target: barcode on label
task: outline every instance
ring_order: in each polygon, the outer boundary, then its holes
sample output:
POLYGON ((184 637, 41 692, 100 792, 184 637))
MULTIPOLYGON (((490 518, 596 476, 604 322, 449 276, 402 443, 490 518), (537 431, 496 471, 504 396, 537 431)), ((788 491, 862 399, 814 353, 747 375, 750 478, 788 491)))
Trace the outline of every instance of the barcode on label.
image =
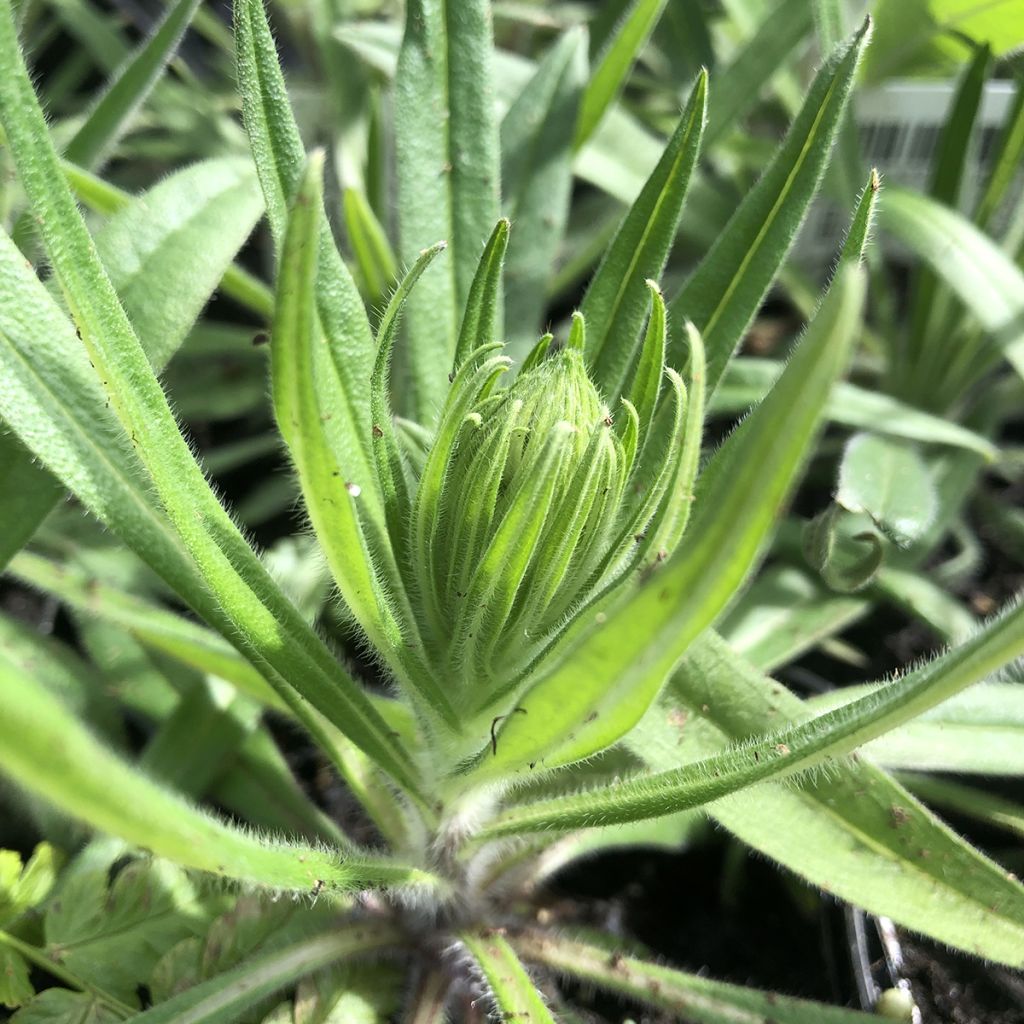
MULTIPOLYGON (((855 95, 854 114, 864 167, 877 167, 885 180, 918 190, 928 190, 956 87, 953 82, 892 81, 878 88, 855 95)), ((1014 85, 1005 81, 993 81, 986 84, 968 149, 961 191, 961 209, 970 211, 987 179, 997 154, 1000 136, 1014 99, 1014 85)), ((808 266, 827 267, 837 251, 851 214, 823 196, 814 202, 796 248, 796 258, 808 266)), ((1024 168, 1017 175, 1015 189, 1018 196, 1024 188, 1024 168)))

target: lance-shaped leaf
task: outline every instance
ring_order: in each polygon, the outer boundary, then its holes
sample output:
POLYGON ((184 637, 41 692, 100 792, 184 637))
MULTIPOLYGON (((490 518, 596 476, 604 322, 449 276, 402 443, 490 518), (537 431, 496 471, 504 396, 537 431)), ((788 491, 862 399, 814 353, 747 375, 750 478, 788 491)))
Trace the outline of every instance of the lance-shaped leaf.
POLYGON ((852 88, 856 69, 871 30, 868 21, 848 45, 831 56, 813 81, 803 106, 780 149, 755 187, 749 192, 714 245, 668 307, 675 341, 681 343, 680 328, 685 319, 692 321, 704 339, 708 363, 707 394, 712 396, 727 364, 787 254, 821 180, 852 88))
POLYGON ((171 175, 140 196, 129 200, 97 233, 95 246, 154 368, 161 371, 176 352, 237 253, 241 249, 263 211, 263 201, 250 160, 225 158, 198 162, 171 175))
POLYGON ((929 265, 949 288, 957 295, 995 342, 1020 376, 1024 377, 1024 274, 1001 248, 960 214, 923 195, 894 186, 888 188, 879 215, 880 226, 895 237, 929 265))
POLYGON ((590 138, 608 109, 615 101, 623 88, 630 70, 654 29, 664 9, 666 0, 634 0, 630 10, 601 54, 584 94, 574 139, 574 147, 578 150, 590 138))
MULTIPOLYGON (((994 462, 998 455, 998 448, 982 435, 961 425, 914 407, 891 396, 842 381, 835 385, 826 408, 826 416, 831 422, 861 430, 872 430, 880 434, 973 451, 994 462)), ((779 361, 757 358, 737 357, 729 365, 720 383, 710 410, 711 414, 733 415, 742 413, 761 400, 781 373, 784 365, 779 361)))
MULTIPOLYGON (((957 208, 974 128, 979 113, 992 55, 988 45, 979 48, 963 72, 945 119, 931 173, 931 179, 927 192, 935 201, 952 208, 957 208)), ((929 265, 916 267, 911 287, 909 335, 905 343, 913 363, 926 373, 938 354, 947 348, 941 342, 947 330, 939 329, 950 312, 939 290, 939 280, 929 265)))
POLYGON ((619 947, 603 946, 586 936, 545 934, 537 931, 516 932, 511 938, 512 947, 527 961, 537 963, 628 999, 666 1011, 676 1018, 697 1024, 765 1024, 768 1020, 780 1024, 867 1024, 878 1019, 873 1015, 714 980, 650 962, 637 956, 626 955, 619 947))
MULTIPOLYGON (((325 345, 317 346, 315 381, 320 404, 326 418, 324 426, 337 461, 347 467, 348 480, 361 488, 364 509, 382 525, 383 516, 371 452, 368 398, 373 345, 370 327, 357 287, 339 255, 326 221, 322 227, 317 264, 316 305, 325 345)), ((268 217, 278 253, 283 243, 289 204, 295 196, 305 163, 305 153, 287 97, 287 91, 262 0, 238 0, 234 7, 236 59, 245 126, 266 202, 268 217)))
POLYGON ((394 925, 377 919, 340 924, 328 931, 261 955, 189 988, 133 1017, 141 1024, 232 1024, 250 1008, 274 992, 294 984, 296 980, 340 961, 374 954, 402 944, 402 932, 394 925))
POLYGON ((348 469, 338 464, 322 427, 324 415, 314 383, 315 351, 321 344, 315 304, 316 266, 323 222, 322 199, 323 152, 312 154, 293 201, 281 254, 271 348, 274 409, 279 426, 294 461, 310 520, 323 546, 334 579, 349 609, 376 648, 390 660, 402 642, 398 623, 372 563, 356 507, 362 489, 347 476, 348 469))
POLYGON ((115 74, 65 148, 64 154, 67 159, 89 169, 101 163, 123 133, 135 113, 147 97, 174 53, 199 6, 199 0, 177 0, 168 9, 152 33, 115 74))
MULTIPOLYGON (((427 268, 446 247, 446 242, 440 242, 422 251, 412 268, 397 287, 386 308, 377 333, 377 351, 371 382, 371 412, 373 424, 374 456, 384 498, 385 515, 390 541, 395 553, 395 560, 399 566, 405 566, 408 547, 408 532, 411 509, 410 484, 395 430, 390 408, 389 395, 390 368, 403 310, 416 283, 427 268)), ((473 307, 472 311, 480 315, 482 311, 473 307)), ((499 222, 498 237, 502 234, 499 222)))
MULTIPOLYGON (((262 202, 253 189, 254 181, 249 164, 232 160, 205 161, 172 175, 137 200, 125 195, 121 213, 99 231, 97 246, 121 298, 132 315, 150 359, 157 371, 164 367, 177 348, 262 211, 262 202)), ((9 525, 0 549, 0 565, 25 542, 59 500, 65 489, 21 446, 7 436, 0 438, 0 463, 5 485, 0 488, 0 520, 9 525)))
MULTIPOLYGON (((757 786, 709 806, 710 815, 746 843, 824 890, 877 914, 892 917, 899 923, 978 954, 1003 959, 1021 948, 1020 890, 1004 869, 985 857, 924 809, 905 789, 859 754, 805 779, 797 786, 757 786)), ((692 646, 658 705, 628 738, 631 751, 654 769, 663 770, 722 749, 731 741, 762 733, 766 722, 798 722, 808 715, 805 704, 775 681, 760 674, 710 631, 692 646)), ((949 705, 972 700, 987 684, 958 695, 949 705)), ((917 725, 916 720, 875 741, 883 743, 917 725)))
MULTIPOLYGON (((364 696, 276 585, 211 490, 185 439, 181 436, 162 389, 102 267, 86 227, 61 174, 59 163, 19 50, 9 2, 0 5, 0 113, 19 175, 37 216, 55 270, 104 393, 151 478, 165 510, 215 596, 222 615, 230 621, 239 644, 302 717, 297 689, 416 793, 417 787, 408 759, 391 744, 386 727, 364 696)), ((31 336, 39 329, 22 321, 21 328, 31 336)))
POLYGON ((348 187, 343 192, 343 207, 347 236, 352 250, 359 281, 367 306, 373 308, 384 304, 398 274, 397 261, 384 230, 365 195, 358 188, 348 187))
POLYGON ((508 244, 510 225, 508 218, 502 218, 496 224, 480 259, 470 290, 463 316, 452 369, 453 374, 471 354, 481 347, 502 340, 497 336, 499 329, 502 267, 508 244))
POLYGON ((460 932, 459 938, 479 965, 495 1004, 503 1019, 521 1021, 525 1024, 554 1024, 554 1018, 506 938, 496 928, 460 932))
MULTIPOLYGON (((640 820, 703 805, 767 779, 780 779, 841 757, 879 735, 911 719, 990 675, 1024 653, 1024 605, 1010 608, 969 641, 897 681, 810 721, 751 739, 723 753, 679 768, 575 794, 513 807, 483 829, 481 839, 544 829, 559 829, 640 820)), ((1009 915, 1017 919, 1017 928, 1024 928, 1024 888, 1015 882, 1008 891, 1014 898, 1009 915)), ((1024 965, 1024 946, 1008 962, 1024 965)))
POLYGON ((652 566, 637 587, 632 587, 601 611, 583 616, 570 628, 570 640, 560 647, 557 660, 515 702, 526 712, 506 718, 497 735, 496 751, 481 756, 470 776, 482 780, 510 771, 529 771, 531 766, 552 767, 587 757, 618 739, 638 721, 689 644, 721 612, 752 569, 816 436, 828 390, 844 368, 861 313, 864 290, 862 270, 851 266, 839 276, 775 390, 720 449, 699 480, 695 513, 689 527, 693 539, 662 564, 652 566))
POLYGON ((572 140, 582 88, 586 78, 586 33, 581 27, 567 32, 537 66, 537 70, 505 115, 500 130, 504 211, 514 225, 505 270, 505 309, 512 355, 521 357, 534 342, 547 302, 547 288, 568 218, 572 183, 572 140))
POLYGON ((400 257, 411 266, 423 247, 445 238, 451 248, 448 260, 438 265, 408 303, 406 321, 410 343, 403 351, 408 403, 399 411, 425 424, 433 421, 443 400, 454 354, 460 313, 465 305, 481 251, 498 217, 499 147, 495 120, 490 13, 484 0, 466 0, 455 5, 448 0, 409 0, 406 11, 406 26, 398 60, 395 89, 400 257))
MULTIPOLYGON (((874 761, 888 768, 1024 777, 1024 684, 992 682, 961 694, 869 744, 864 750, 874 761)), ((807 704, 816 712, 830 709, 878 688, 870 684, 843 688, 811 699, 807 704)))
POLYGON ((0 767, 18 782, 76 818, 185 866, 270 887, 300 892, 349 890, 369 885, 436 885, 431 874, 348 848, 330 851, 278 842, 264 842, 252 834, 224 824, 155 783, 101 745, 51 694, 29 677, 0 662, 0 680, 9 698, 0 713, 0 767))
POLYGON ((5 568, 10 559, 29 541, 42 521, 53 508, 64 492, 62 485, 37 464, 31 453, 12 435, 0 431, 0 520, 4 525, 0 546, 0 570, 5 568))
POLYGON ((662 156, 637 199, 622 222, 586 292, 581 309, 588 325, 590 362, 595 383, 610 400, 623 393, 633 364, 648 300, 646 281, 660 277, 677 230, 691 174, 699 154, 707 107, 707 73, 700 74, 678 124, 662 156))
POLYGON ((809 32, 812 20, 812 5, 803 0, 785 0, 773 9, 770 14, 766 12, 757 31, 747 41, 728 66, 716 73, 708 114, 706 144, 709 148, 726 134, 756 104, 766 85, 785 64, 790 54, 809 32))

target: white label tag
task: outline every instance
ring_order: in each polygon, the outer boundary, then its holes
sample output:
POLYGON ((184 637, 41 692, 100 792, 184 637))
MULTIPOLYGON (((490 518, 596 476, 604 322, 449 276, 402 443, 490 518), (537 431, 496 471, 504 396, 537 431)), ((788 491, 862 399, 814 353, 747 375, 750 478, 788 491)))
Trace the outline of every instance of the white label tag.
MULTIPOLYGON (((884 179, 915 190, 927 191, 941 136, 955 92, 954 83, 919 80, 896 80, 854 95, 854 110, 864 167, 877 167, 884 179)), ((965 212, 972 211, 991 171, 1001 132, 1014 99, 1014 85, 1007 81, 986 82, 972 137, 961 190, 960 209, 965 212)), ((799 263, 813 264, 835 257, 853 211, 842 209, 826 196, 819 196, 810 211, 794 252, 799 263)), ((1007 211, 1024 188, 1024 168, 1018 174, 1003 209, 1007 211)), ((997 231, 1006 220, 997 214, 993 226, 997 231)))

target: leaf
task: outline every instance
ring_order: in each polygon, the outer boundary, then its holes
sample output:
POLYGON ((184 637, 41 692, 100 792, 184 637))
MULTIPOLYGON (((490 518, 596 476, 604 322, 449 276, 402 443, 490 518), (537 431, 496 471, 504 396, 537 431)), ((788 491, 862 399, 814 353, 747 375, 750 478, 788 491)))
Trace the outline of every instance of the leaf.
POLYGON ((708 359, 707 396, 712 396, 725 369, 791 245, 823 175, 847 103, 857 66, 870 34, 869 20, 846 47, 832 55, 815 77, 802 108, 771 164, 739 207, 711 249, 669 305, 670 321, 676 328, 674 339, 678 351, 680 328, 685 318, 692 321, 703 337, 708 359))
POLYGON ((53 887, 62 858, 55 848, 45 841, 37 845, 28 863, 23 866, 21 857, 17 852, 10 850, 0 850, 0 927, 5 927, 29 910, 41 905, 53 887))
POLYGON ((700 150, 707 105, 707 76, 703 73, 696 81, 684 112, 658 163, 618 229, 586 291, 581 308, 588 326, 588 348, 594 381, 610 402, 625 392, 626 381, 633 365, 642 324, 649 303, 646 281, 660 278, 677 230, 690 179, 700 150))
MULTIPOLYGON (((783 0, 769 13, 765 13, 757 30, 747 41, 728 66, 717 71, 710 99, 705 144, 709 149, 731 129, 737 127, 739 121, 759 99, 766 85, 786 63, 790 54, 808 34, 812 26, 812 5, 803 0, 783 0)), ((838 37, 825 51, 826 53, 842 41, 838 37)))
POLYGON ((987 332, 1019 375, 1024 377, 1024 274, 998 246, 961 215, 925 196, 891 185, 880 210, 879 222, 882 229, 890 233, 928 264, 960 299, 987 332))
POLYGON ((418 788, 408 759, 390 742, 384 726, 363 694, 276 586, 210 488, 188 444, 181 435, 167 401, 94 250, 85 225, 62 178, 44 120, 21 57, 7 1, 0 8, 0 112, 19 174, 39 219, 47 247, 90 358, 112 408, 150 476, 166 512, 213 594, 236 640, 315 734, 316 725, 298 701, 298 692, 328 711, 326 717, 353 734, 415 794, 418 788))
MULTIPOLYGON (((564 829, 639 820, 706 804, 764 779, 781 779, 805 768, 831 763, 870 740, 916 717, 1024 654, 1024 605, 1010 608, 964 644, 889 685, 812 720, 758 736, 723 753, 684 766, 603 787, 510 808, 483 829, 480 839, 547 829, 564 829)), ((996 902, 1007 918, 1010 931, 1024 927, 1024 889, 1016 882, 1010 887, 1008 908, 996 902)), ((1010 963, 1024 963, 1019 940, 1015 947, 1000 945, 1011 932, 1006 931, 991 944, 1001 952, 987 954, 1010 963)), ((931 924, 930 932, 942 927, 941 922, 931 924)))
POLYGON ((323 228, 322 197, 323 153, 318 151, 311 157, 292 204, 281 254, 271 346, 273 400, 277 421, 297 470, 306 508, 343 599, 374 647, 390 661, 400 643, 399 628, 375 571, 356 508, 362 489, 352 482, 336 460, 322 425, 327 411, 320 407, 314 383, 315 352, 321 345, 315 307, 315 290, 318 244, 323 228))
POLYGON ((89 169, 102 163, 156 83, 176 49, 199 6, 199 0, 177 0, 168 9, 152 33, 115 73, 64 150, 64 157, 89 169))
POLYGON ((459 315, 465 305, 480 253, 499 215, 499 141, 495 120, 490 12, 483 0, 466 0, 455 5, 449 0, 409 0, 394 87, 394 112, 397 150, 398 210, 401 259, 411 266, 422 248, 443 239, 449 243, 449 258, 432 272, 407 304, 406 325, 409 341, 405 356, 404 406, 397 411, 430 425, 446 394, 446 376, 454 358, 459 315))
POLYGON ((866 514, 897 543, 905 546, 914 542, 927 530, 937 513, 937 496, 926 467, 914 448, 904 443, 866 433, 853 437, 845 449, 840 466, 836 502, 849 512, 866 514))
MULTIPOLYGON (((1019 891, 1005 870, 983 857, 924 809, 905 790, 866 759, 858 756, 794 787, 761 786, 718 802, 710 810, 716 820, 757 850, 838 897, 966 950, 999 949, 982 955, 1013 957, 1020 947, 1019 891)), ((692 649, 658 710, 653 710, 630 738, 630 747, 655 768, 666 768, 763 730, 766 721, 797 721, 808 713, 803 703, 777 683, 758 674, 709 633, 692 649)), ((969 700, 986 686, 963 693, 957 700, 969 700)))
POLYGON ((933 805, 956 812, 993 826, 1005 829, 1024 839, 1024 807, 974 786, 963 786, 945 779, 937 779, 922 775, 912 775, 904 773, 899 778, 920 798, 933 805))
MULTIPOLYGON (((521 357, 535 341, 547 303, 546 291, 568 218, 572 180, 572 138, 586 73, 586 32, 581 28, 570 29, 548 52, 501 122, 500 133, 504 209, 513 226, 505 269, 505 310, 512 353, 521 357)), ((496 339, 491 337, 477 341, 473 348, 496 339)))
POLYGON ((722 611, 751 570, 806 456, 820 421, 825 394, 844 367, 860 315, 864 291, 862 271, 851 266, 837 280, 775 390, 718 451, 699 479, 694 513, 688 529, 692 541, 681 546, 666 562, 652 567, 605 610, 580 616, 555 660, 514 703, 527 712, 506 717, 497 733, 496 752, 484 755, 471 770, 470 779, 493 778, 501 773, 529 771, 531 764, 550 768, 587 757, 623 736, 644 713, 689 643, 722 611))
POLYGON ((511 942, 515 950, 526 959, 633 1001, 667 1011, 675 1018, 698 1024, 789 1024, 865 1024, 878 1019, 872 1015, 722 982, 653 963, 624 953, 617 942, 614 948, 572 933, 553 935, 535 930, 514 933, 511 942))
POLYGON ((356 269, 366 304, 372 308, 386 303, 389 292, 398 276, 397 260, 392 250, 386 234, 364 194, 356 188, 348 187, 343 191, 343 208, 346 231, 354 255, 356 269))
POLYGON ((59 988, 50 988, 38 994, 11 1018, 17 1024, 116 1024, 123 1019, 120 1013, 105 1004, 95 996, 82 992, 74 992, 59 988))
POLYGON ((829 589, 846 594, 857 592, 869 584, 876 576, 885 558, 885 548, 879 536, 871 528, 871 520, 865 515, 847 512, 841 504, 831 503, 825 510, 805 525, 803 533, 804 556, 808 564, 818 573, 829 589))
POLYGON ((32 456, 14 436, 0 431, 0 521, 5 525, 0 538, 0 570, 6 567, 11 557, 26 544, 63 494, 65 490, 51 475, 37 465, 32 456))
POLYGON ((36 992, 29 978, 29 966, 21 954, 3 943, 0 938, 0 1006, 5 1006, 10 1009, 15 1009, 30 1001, 36 992))
POLYGON ((848 625, 864 616, 871 606, 866 598, 831 594, 807 574, 792 566, 774 565, 764 570, 731 608, 717 627, 733 649, 762 671, 768 672, 793 661, 825 639, 841 633, 848 625))
MULTIPOLYGON (((978 115, 991 61, 991 51, 986 47, 981 47, 961 77, 949 108, 932 165, 928 194, 938 202, 955 209, 958 205, 971 140, 978 115)), ((948 348, 942 342, 949 311, 941 295, 935 274, 926 266, 917 268, 911 286, 909 337, 905 342, 912 363, 911 372, 915 369, 923 375, 928 373, 930 364, 948 348)))
MULTIPOLYGON (((864 753, 886 768, 988 775, 1023 776, 1024 769, 1024 684, 989 682, 957 696, 867 745, 864 753)), ((872 691, 872 686, 855 686, 811 698, 807 705, 817 712, 838 706, 872 691)))
POLYGON ((182 794, 195 798, 205 796, 212 782, 236 760, 247 738, 257 728, 260 709, 255 703, 237 695, 224 695, 224 689, 208 679, 200 679, 184 692, 176 708, 160 725, 150 740, 139 760, 140 767, 148 774, 182 794), (191 751, 188 758, 181 757, 184 750, 191 751))
POLYGON ((158 959, 166 950, 201 926, 203 919, 195 889, 181 869, 162 861, 133 861, 119 870, 107 886, 113 865, 121 852, 118 844, 105 844, 106 856, 87 858, 70 866, 63 876, 59 890, 48 907, 44 921, 46 952, 57 962, 103 991, 134 1006, 137 1001, 136 989, 144 982, 158 959))
MULTIPOLYGON (((463 315, 452 369, 453 373, 480 348, 498 341, 502 267, 508 244, 510 224, 507 218, 502 218, 496 224, 479 262, 463 315)), ((426 431, 422 439, 424 456, 431 446, 432 436, 426 431)))
POLYGON ((224 824, 191 806, 177 795, 155 784, 95 740, 56 699, 29 677, 12 671, 0 662, 0 680, 6 693, 17 696, 0 710, 0 766, 17 781, 75 817, 185 866, 266 886, 302 892, 331 891, 370 884, 425 880, 432 876, 349 850, 333 851, 263 841, 257 836, 224 824))
POLYGON ((628 74, 655 27, 665 7, 666 0, 634 0, 628 12, 622 20, 615 33, 601 54, 584 93, 574 138, 574 148, 578 150, 589 140, 609 107, 615 102, 623 88, 628 74))
MULTIPOLYGON (((888 436, 974 451, 992 462, 998 457, 998 450, 987 438, 958 424, 910 405, 882 392, 872 391, 841 380, 834 386, 826 408, 826 417, 835 423, 888 436)), ((759 401, 784 369, 781 362, 759 358, 737 357, 730 362, 712 401, 711 413, 725 415, 741 413, 759 401)))
POLYGON ((198 163, 173 174, 120 209, 97 233, 95 246, 154 368, 161 371, 184 339, 262 213, 263 204, 254 169, 248 160, 222 158, 198 163))
MULTIPOLYGON (((368 386, 373 347, 370 326, 359 293, 325 223, 319 243, 316 296, 320 327, 327 344, 318 347, 315 380, 320 403, 329 419, 324 423, 338 462, 347 468, 347 479, 361 487, 365 509, 379 522, 382 516, 372 460, 368 402, 368 386)), ((262 0, 237 0, 234 6, 237 71, 246 131, 266 202, 268 218, 279 256, 283 242, 289 205, 295 196, 305 162, 305 152, 287 98, 288 94, 262 0)))
POLYGON ((511 946, 498 929, 482 929, 478 931, 463 930, 459 934, 459 938, 480 967, 491 995, 502 1017, 507 1020, 521 1021, 525 1024, 554 1024, 554 1020, 546 1006, 543 998, 534 986, 511 946))
POLYGON ((294 983, 296 979, 348 958, 374 954, 402 942, 402 933, 393 925, 385 921, 368 920, 333 927, 330 931, 310 937, 252 959, 191 988, 133 1018, 140 1024, 232 1024, 247 1009, 268 995, 294 983))

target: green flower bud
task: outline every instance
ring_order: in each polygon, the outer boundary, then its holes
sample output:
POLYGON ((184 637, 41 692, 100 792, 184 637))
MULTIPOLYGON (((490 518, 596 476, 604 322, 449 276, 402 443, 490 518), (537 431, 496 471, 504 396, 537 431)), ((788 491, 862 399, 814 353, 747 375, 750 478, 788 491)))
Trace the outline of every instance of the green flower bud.
MULTIPOLYGON (((417 569, 426 649, 437 674, 458 688, 493 690, 510 683, 587 601, 638 565, 646 553, 642 531, 657 517, 679 464, 678 447, 686 395, 679 376, 668 372, 672 386, 658 407, 671 429, 657 433, 642 425, 651 442, 640 452, 641 423, 633 405, 624 399, 614 418, 588 375, 584 354, 584 319, 576 313, 567 347, 549 355, 544 338, 507 389, 494 389, 507 364, 490 345, 469 356, 457 374, 424 469, 413 511, 412 556, 417 569)), ((645 403, 653 417, 657 394, 645 403)))

